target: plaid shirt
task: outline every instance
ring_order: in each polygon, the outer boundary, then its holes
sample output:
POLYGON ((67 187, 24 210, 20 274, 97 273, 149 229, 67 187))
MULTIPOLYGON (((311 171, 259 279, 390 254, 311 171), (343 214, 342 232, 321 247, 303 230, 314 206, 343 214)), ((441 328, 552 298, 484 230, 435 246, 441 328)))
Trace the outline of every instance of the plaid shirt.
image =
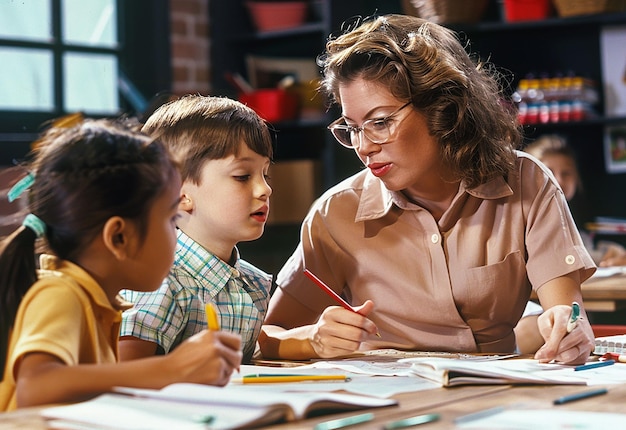
POLYGON ((254 352, 258 336, 267 310, 271 285, 271 275, 267 274, 240 258, 237 248, 234 268, 209 252, 180 230, 178 230, 178 239, 173 267, 159 289, 153 292, 141 292, 124 290, 120 293, 127 300, 135 304, 134 308, 123 313, 120 336, 131 336, 156 343, 167 353, 187 338, 207 327, 207 322, 204 303, 212 302, 216 307, 222 330, 238 333, 242 336, 244 363, 250 360, 254 352))

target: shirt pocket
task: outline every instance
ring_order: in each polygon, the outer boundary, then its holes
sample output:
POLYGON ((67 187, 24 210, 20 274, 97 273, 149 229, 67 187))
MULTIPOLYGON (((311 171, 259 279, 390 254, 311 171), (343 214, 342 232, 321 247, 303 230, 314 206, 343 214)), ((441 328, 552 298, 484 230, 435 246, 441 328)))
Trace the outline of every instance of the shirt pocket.
POLYGON ((521 251, 517 250, 506 255, 503 260, 496 263, 469 269, 465 273, 464 279, 458 281, 464 283, 459 285, 461 293, 459 297, 463 298, 458 304, 461 311, 466 321, 470 318, 487 319, 498 321, 516 321, 523 310, 530 295, 530 284, 527 277, 525 262, 521 251))

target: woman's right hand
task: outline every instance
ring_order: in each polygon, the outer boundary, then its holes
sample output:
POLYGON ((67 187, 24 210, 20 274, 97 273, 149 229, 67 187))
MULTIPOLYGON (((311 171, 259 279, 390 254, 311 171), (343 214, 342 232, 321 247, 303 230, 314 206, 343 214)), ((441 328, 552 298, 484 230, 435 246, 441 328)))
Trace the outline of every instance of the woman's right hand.
POLYGON ((312 347, 319 358, 330 358, 349 354, 358 350, 362 342, 366 340, 372 335, 377 334, 377 326, 366 316, 373 310, 374 306, 373 301, 367 300, 363 305, 354 308, 356 313, 338 306, 331 306, 325 309, 316 324, 311 327, 312 332, 309 339, 312 347))
POLYGON ((189 382, 223 386, 229 382, 231 375, 235 369, 239 369, 242 360, 241 343, 241 338, 238 334, 222 331, 203 330, 189 338, 164 357, 172 368, 176 382, 189 382))

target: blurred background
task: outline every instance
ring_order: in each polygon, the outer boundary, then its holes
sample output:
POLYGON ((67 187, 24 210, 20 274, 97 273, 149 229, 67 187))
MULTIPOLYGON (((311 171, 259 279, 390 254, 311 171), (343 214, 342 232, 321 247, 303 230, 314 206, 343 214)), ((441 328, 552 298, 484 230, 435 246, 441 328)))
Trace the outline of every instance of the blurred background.
MULTIPOLYGON (((624 1, 538 0, 333 0, 274 1, 259 0, 0 0, 0 188, 8 189, 16 177, 5 170, 23 160, 44 124, 67 115, 96 116, 136 116, 141 119, 167 100, 188 93, 234 97, 251 106, 273 126, 277 155, 272 170, 274 192, 270 220, 263 238, 240 246, 243 257, 274 275, 297 244, 299 224, 311 203, 322 191, 361 168, 353 152, 337 145, 325 127, 340 113, 315 92, 319 74, 315 59, 322 52, 328 36, 373 14, 406 13, 423 17, 455 29, 471 54, 493 63, 503 73, 504 101, 517 109, 527 143, 546 133, 562 135, 576 151, 585 191, 585 218, 579 224, 599 221, 592 232, 600 239, 609 238, 623 243, 626 213, 626 17, 624 1)), ((9 229, 20 218, 13 215, 19 207, 0 200, 1 228, 9 229)))

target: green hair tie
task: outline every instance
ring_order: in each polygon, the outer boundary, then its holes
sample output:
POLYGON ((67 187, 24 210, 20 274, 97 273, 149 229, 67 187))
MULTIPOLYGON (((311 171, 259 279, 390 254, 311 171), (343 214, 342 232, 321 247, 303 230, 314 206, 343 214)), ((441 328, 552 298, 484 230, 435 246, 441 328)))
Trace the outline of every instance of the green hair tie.
POLYGON ((40 238, 45 235, 46 229, 46 225, 40 218, 33 214, 28 214, 23 221, 22 225, 30 229, 36 233, 37 238, 40 238))
POLYGON ((29 173, 16 183, 9 191, 7 195, 8 201, 12 202, 22 194, 33 185, 35 178, 34 174, 29 173))

